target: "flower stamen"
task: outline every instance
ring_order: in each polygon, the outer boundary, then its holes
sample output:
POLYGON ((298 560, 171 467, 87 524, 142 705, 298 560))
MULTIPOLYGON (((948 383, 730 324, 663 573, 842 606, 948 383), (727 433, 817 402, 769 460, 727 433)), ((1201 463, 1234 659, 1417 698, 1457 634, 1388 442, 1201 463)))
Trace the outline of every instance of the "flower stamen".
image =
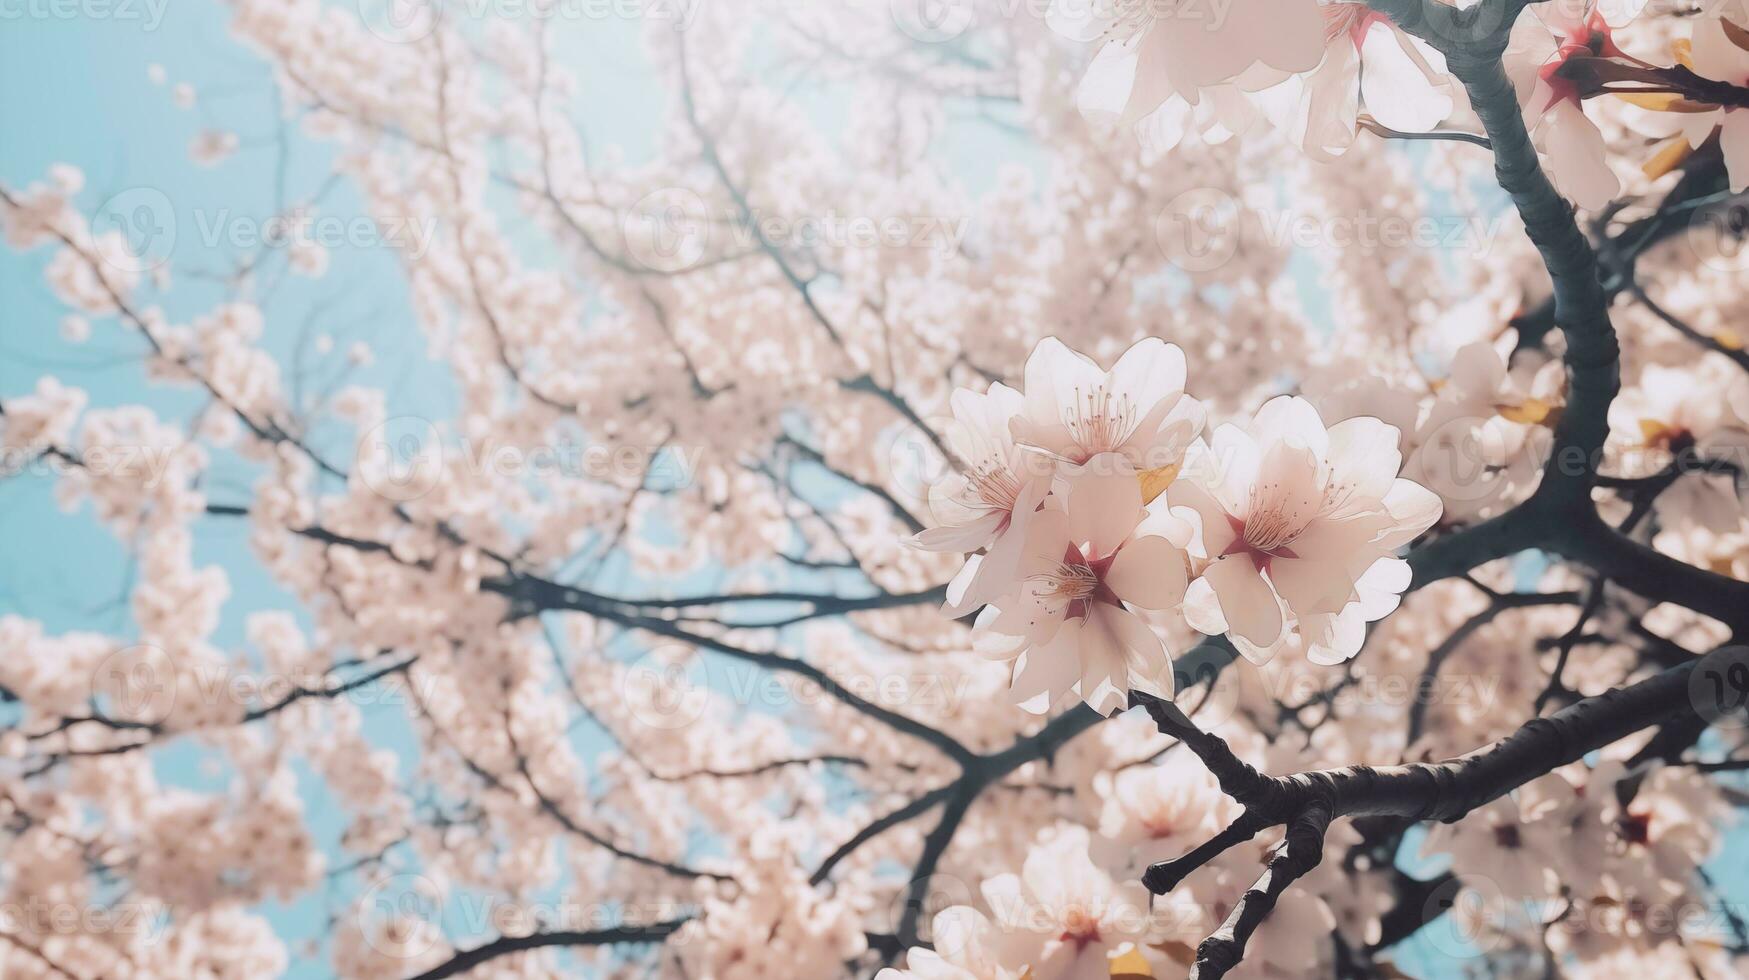
POLYGON ((1006 462, 996 456, 991 456, 974 465, 966 475, 967 487, 976 500, 993 510, 1011 511, 1015 507, 1021 488, 1019 479, 1006 462))
POLYGON ((1112 7, 1110 21, 1100 38, 1101 42, 1129 43, 1147 31, 1158 17, 1154 7, 1158 0, 1111 0, 1112 7))
POLYGON ((1063 422, 1087 458, 1102 453, 1114 451, 1132 435, 1138 423, 1135 401, 1127 395, 1115 397, 1101 385, 1087 391, 1077 388, 1073 402, 1064 413, 1063 422))

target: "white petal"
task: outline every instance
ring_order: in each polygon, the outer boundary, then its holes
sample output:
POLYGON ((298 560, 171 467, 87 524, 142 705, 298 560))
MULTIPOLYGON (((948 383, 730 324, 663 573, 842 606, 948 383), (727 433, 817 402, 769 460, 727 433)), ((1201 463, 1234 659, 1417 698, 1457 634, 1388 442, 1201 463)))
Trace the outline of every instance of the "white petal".
POLYGON ((919 549, 938 552, 967 552, 983 547, 990 542, 992 536, 1001 522, 1007 515, 1001 512, 989 512, 967 524, 959 525, 946 524, 919 532, 910 539, 911 543, 919 549))
POLYGON ((1224 10, 1214 4, 1205 9, 1208 16, 1196 17, 1188 5, 1182 15, 1164 17, 1153 30, 1168 47, 1169 65, 1180 86, 1206 87, 1233 79, 1258 61, 1286 72, 1306 72, 1316 67, 1323 55, 1323 14, 1315 0, 1231 0, 1224 10))
POLYGON ((1357 131, 1360 89, 1358 82, 1360 54, 1344 41, 1332 45, 1319 69, 1297 77, 1297 83, 1281 86, 1281 97, 1269 102, 1278 125, 1287 129, 1302 148, 1315 159, 1332 161, 1352 143, 1357 131))
POLYGON ((1220 607, 1219 600, 1207 578, 1199 577, 1191 582, 1187 588, 1182 610, 1188 624, 1199 632, 1213 637, 1227 632, 1228 625, 1220 607))
MULTIPOLYGON (((1749 52, 1737 46, 1724 27, 1725 18, 1714 16, 1697 18, 1691 40, 1690 57, 1694 71, 1704 77, 1725 80, 1736 80, 1749 73, 1749 52)), ((1749 18, 1733 19, 1738 24, 1749 27, 1749 18)))
POLYGON ((1228 513, 1242 515, 1260 469, 1262 450, 1258 440, 1250 433, 1230 422, 1217 428, 1211 436, 1208 451, 1194 456, 1186 465, 1187 471, 1193 471, 1199 482, 1210 489, 1228 513))
POLYGON ((1298 618, 1322 613, 1335 613, 1347 604, 1354 592, 1354 582, 1348 577, 1343 561, 1278 558, 1270 564, 1269 581, 1298 618))
POLYGON ((1450 115, 1453 105, 1449 85, 1434 68, 1426 54, 1439 59, 1438 53, 1414 47, 1417 42, 1387 22, 1377 21, 1369 26, 1362 50, 1361 92, 1368 111, 1387 127, 1408 132, 1420 132, 1434 127, 1450 115))
MULTIPOLYGON (((1366 633, 1364 620, 1357 602, 1346 607, 1340 613, 1319 617, 1317 622, 1312 625, 1316 631, 1316 636, 1308 636, 1307 657, 1312 663, 1323 666, 1335 666, 1353 658, 1364 644, 1366 633)), ((1301 624, 1304 630, 1308 624, 1301 624)))
POLYGON ((1046 13, 1046 25, 1054 32, 1076 42, 1091 42, 1101 37, 1111 24, 1111 17, 1102 15, 1109 11, 1109 6, 1090 0, 1054 0, 1046 13))
POLYGON ((1546 150, 1550 173, 1561 192, 1582 208, 1595 211, 1606 207, 1620 191, 1619 180, 1607 162, 1607 147, 1600 131, 1585 115, 1581 108, 1568 100, 1561 100, 1551 107, 1543 122, 1546 150))
POLYGON ((1277 439, 1308 449, 1322 457, 1328 449, 1328 433, 1315 407, 1303 397, 1285 395, 1272 398, 1259 409, 1255 417, 1255 430, 1259 442, 1266 443, 1277 439))
POLYGON ((1069 470, 1065 476, 1068 485, 1067 502, 1070 536, 1076 542, 1087 542, 1090 546, 1089 558, 1110 556, 1126 541, 1145 515, 1142 506, 1140 483, 1128 461, 1116 453, 1104 453, 1094 457, 1083 466, 1069 470))
POLYGON ((1188 131, 1192 116, 1192 108, 1182 97, 1174 96, 1168 98, 1155 110, 1142 118, 1136 125, 1135 131, 1139 142, 1145 153, 1154 155, 1163 154, 1177 147, 1188 131))
POLYGON ((1384 557, 1375 561, 1356 583, 1357 589, 1362 592, 1379 591, 1400 594, 1408 588, 1412 580, 1412 569, 1407 561, 1393 557, 1384 557))
POLYGON ((1417 537, 1437 522, 1443 512, 1443 503, 1437 494, 1410 480, 1395 479, 1383 499, 1383 505, 1397 526, 1378 541, 1378 546, 1387 550, 1394 550, 1417 537))
POLYGON ((1142 536, 1131 539, 1118 553, 1105 576, 1106 584, 1123 600, 1141 608, 1156 610, 1168 609, 1182 601, 1188 583, 1184 553, 1165 537, 1142 536))
POLYGON ((1595 9, 1603 18, 1608 27, 1619 29, 1627 25, 1642 13, 1650 0, 1610 0, 1606 3, 1595 3, 1595 9))
POLYGON ((980 555, 971 555, 965 561, 961 569, 948 584, 942 610, 944 614, 957 618, 969 612, 973 608, 965 603, 965 595, 977 576, 984 557, 980 555))
POLYGON ((1091 361, 1068 348, 1053 337, 1047 337, 1036 346, 1025 365, 1025 414, 1013 421, 1015 438, 1060 455, 1072 448, 1072 440, 1063 422, 1066 410, 1074 408, 1078 400, 1078 392, 1090 391, 1104 380, 1104 373, 1091 361))
POLYGON ((1401 466, 1400 434, 1396 427, 1368 415, 1343 420, 1330 428, 1327 459, 1335 480, 1352 487, 1351 499, 1361 502, 1381 500, 1389 490, 1401 466))
POLYGON ((1144 44, 1139 48, 1134 77, 1128 99, 1118 120, 1120 125, 1133 125, 1148 117, 1177 94, 1165 47, 1155 44, 1144 44))
POLYGON ((1228 512, 1215 497, 1195 481, 1181 478, 1173 483, 1166 491, 1166 500, 1173 514, 1193 525, 1197 534, 1192 546, 1198 548, 1204 557, 1215 557, 1224 553, 1237 536, 1228 517, 1228 512))
POLYGON ((1216 561, 1203 573, 1218 597, 1222 614, 1229 626, 1229 632, 1260 646, 1270 646, 1278 640, 1283 630, 1283 619, 1276 594, 1259 573, 1250 559, 1241 554, 1216 561))
POLYGON ((1098 604, 1088 615, 1085 628, 1080 631, 1079 655, 1081 664, 1079 684, 1081 698, 1101 714, 1108 716, 1124 706, 1127 689, 1127 664, 1126 637, 1119 634, 1117 624, 1118 614, 1134 617, 1126 611, 1104 604, 1098 604))
POLYGON ((1732 191, 1738 193, 1749 187, 1749 110, 1735 109, 1724 114, 1720 129, 1720 143, 1732 191))
MULTIPOLYGON (((1125 114, 1135 87, 1139 57, 1135 45, 1109 43, 1100 49, 1083 76, 1077 94, 1077 108, 1091 122, 1104 125, 1116 124, 1125 114)), ((1029 378, 1028 391, 1032 387, 1029 378)))
POLYGON ((1064 624, 1048 644, 1032 646, 1019 660, 1010 693, 1016 703, 1037 702, 1042 696, 1047 707, 1069 691, 1081 675, 1081 648, 1085 631, 1083 620, 1077 619, 1064 624))
POLYGON ((1173 396, 1182 393, 1186 377, 1186 361, 1183 353, 1176 345, 1168 344, 1157 338, 1145 338, 1132 346, 1120 357, 1110 372, 1112 394, 1119 396, 1128 396, 1139 404, 1154 400, 1162 395, 1173 396))

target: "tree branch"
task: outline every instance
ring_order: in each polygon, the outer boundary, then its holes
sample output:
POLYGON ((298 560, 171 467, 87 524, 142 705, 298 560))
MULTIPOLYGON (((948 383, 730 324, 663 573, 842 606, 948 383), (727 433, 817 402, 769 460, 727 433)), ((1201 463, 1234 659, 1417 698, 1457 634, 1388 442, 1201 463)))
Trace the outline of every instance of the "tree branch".
POLYGON ((1632 685, 1577 702, 1548 717, 1532 719, 1508 737, 1461 757, 1443 762, 1381 767, 1357 766, 1279 776, 1263 775, 1236 756, 1221 738, 1201 731, 1171 704, 1145 695, 1138 697, 1162 733, 1181 739, 1208 767, 1223 789, 1246 809, 1233 825, 1181 858, 1151 866, 1142 881, 1157 895, 1177 885, 1190 871, 1269 826, 1287 826, 1287 841, 1220 929, 1200 946, 1192 979, 1209 980, 1225 975, 1242 957, 1245 943, 1288 885, 1317 865, 1325 828, 1336 817, 1386 817, 1453 822, 1514 789, 1635 732, 1696 713, 1689 694, 1689 676, 1703 660, 1690 660, 1632 685))
POLYGON ((448 960, 408 980, 441 980, 467 972, 493 959, 514 953, 543 948, 657 943, 664 940, 686 923, 687 919, 675 919, 644 925, 629 925, 599 930, 538 932, 524 936, 506 936, 473 948, 459 951, 448 960))

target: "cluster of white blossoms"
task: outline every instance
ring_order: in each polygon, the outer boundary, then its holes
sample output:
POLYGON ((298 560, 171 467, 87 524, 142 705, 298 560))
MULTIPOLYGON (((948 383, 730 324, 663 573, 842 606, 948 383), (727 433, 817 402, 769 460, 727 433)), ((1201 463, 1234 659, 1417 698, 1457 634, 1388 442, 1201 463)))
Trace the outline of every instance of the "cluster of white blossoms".
POLYGON ((1175 681, 1162 630, 1174 616, 1206 635, 1225 634, 1248 659, 1266 661, 1293 636, 1316 664, 1337 664, 1358 653, 1368 624, 1393 611, 1410 580, 1408 565, 1394 554, 1435 523, 1443 510, 1440 496, 1398 475, 1402 462, 1397 428, 1370 416, 1326 425, 1311 402, 1296 396, 1274 397, 1249 420, 1223 423, 1204 439, 1205 409, 1185 392, 1186 360, 1178 347, 1150 337, 1135 344, 1108 371, 1054 339, 1041 341, 1025 365, 1025 394, 996 383, 986 394, 957 390, 948 444, 962 470, 931 493, 939 525, 917 534, 915 544, 936 551, 974 551, 949 587, 947 609, 958 616, 976 612, 981 652, 1013 664, 1012 692, 1022 706, 1043 713, 1072 691, 1102 714, 1123 708, 1132 689, 1171 698, 1175 681))
POLYGON ((1151 933, 1159 933, 1145 889, 1136 881, 1119 882, 1089 857, 1090 834, 1084 827, 1071 825, 1052 829, 1029 851, 1019 874, 1007 873, 985 880, 980 891, 989 915, 970 905, 953 905, 935 914, 932 926, 935 949, 910 949, 905 970, 883 969, 875 980, 901 980, 907 976, 927 980, 1016 980, 1031 977, 1065 980, 1112 977, 1127 960, 1148 971, 1156 960, 1163 968, 1171 962, 1146 945, 1151 933))
MULTIPOLYGON (((1077 104, 1091 122, 1134 126, 1145 147, 1170 150, 1191 133, 1212 144, 1261 127, 1274 128, 1315 159, 1330 160, 1349 148, 1366 119, 1395 132, 1424 133, 1454 115, 1456 85, 1441 54, 1362 0, 1242 0, 1225 17, 1203 16, 1154 0, 1053 0, 1047 21, 1059 35, 1101 45, 1081 83, 1077 104)), ((1599 210, 1622 192, 1601 130, 1583 109, 1583 99, 1604 91, 1623 91, 1650 110, 1649 134, 1679 137, 1696 149, 1717 132, 1734 191, 1749 185, 1749 113, 1727 105, 1709 106, 1665 88, 1602 89, 1577 79, 1597 75, 1586 62, 1607 59, 1630 69, 1655 67, 1618 46, 1614 33, 1642 14, 1644 0, 1607 3, 1583 1, 1530 5, 1515 22, 1503 62, 1538 150, 1559 190, 1583 208, 1599 210)), ((1749 85, 1749 10, 1732 3, 1705 5, 1694 19, 1692 37, 1672 46, 1676 60, 1701 78, 1736 86, 1749 85)), ((1608 73, 1601 80, 1652 81, 1644 75, 1608 73)))

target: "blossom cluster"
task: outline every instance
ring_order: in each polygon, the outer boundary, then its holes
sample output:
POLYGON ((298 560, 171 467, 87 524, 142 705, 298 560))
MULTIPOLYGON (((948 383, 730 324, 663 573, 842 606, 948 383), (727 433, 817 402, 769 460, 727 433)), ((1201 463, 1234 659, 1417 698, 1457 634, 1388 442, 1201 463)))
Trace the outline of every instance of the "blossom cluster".
MULTIPOLYGON (((1563 767, 1458 824, 1437 826, 1425 839, 1424 855, 1451 854, 1461 870, 1432 900, 1452 906, 1450 932, 1426 940, 1427 947, 1453 957, 1464 945, 1495 952, 1521 929, 1544 931, 1554 952, 1607 977, 1631 975, 1615 959, 1656 971, 1685 940, 1698 946, 1692 972, 1706 978, 1733 976, 1727 946, 1732 912, 1689 899, 1683 873, 1718 848, 1724 809, 1693 773, 1660 772, 1647 796, 1627 805, 1605 789, 1631 774, 1620 759, 1563 767), (1611 939, 1629 933, 1651 948, 1636 955, 1611 939)), ((1186 973, 1195 944, 1214 927, 1248 884, 1258 857, 1273 852, 1279 841, 1268 839, 1228 853, 1190 874, 1171 894, 1150 899, 1133 877, 1148 860, 1177 857, 1233 820, 1240 810, 1191 759, 1179 755, 1152 769, 1126 771, 1095 785, 1100 812, 1093 828, 1067 823, 1041 829, 1015 872, 991 876, 965 901, 935 911, 929 930, 932 946, 908 949, 903 967, 883 970, 875 980, 1095 980, 1128 976, 1173 977, 1186 973)), ((1328 974, 1332 967, 1318 939, 1370 920, 1388 870, 1361 860, 1347 876, 1323 868, 1283 896, 1234 976, 1258 980, 1328 974)), ((1358 931, 1377 939, 1377 924, 1358 931)))
POLYGON ((1368 624, 1392 612, 1410 581, 1409 568, 1395 553, 1438 521, 1443 507, 1437 494, 1400 476, 1399 430, 1373 417, 1353 417, 1328 426, 1306 398, 1280 395, 1247 420, 1221 424, 1204 438, 1206 410, 1186 392, 1186 360, 1180 348, 1151 337, 1130 347, 1108 371, 1052 338, 1040 343, 1026 363, 1024 394, 997 383, 983 394, 956 391, 948 446, 964 470, 931 489, 939 524, 914 537, 920 548, 951 551, 975 550, 949 587, 947 608, 959 616, 976 612, 981 653, 1013 664, 1012 690, 1018 702, 1042 713, 1072 691, 1102 714, 1123 708, 1132 689, 1171 698, 1176 685, 1159 628, 1143 617, 1178 618, 1202 634, 1225 634, 1247 658, 1265 662, 1293 635, 1315 663, 1338 664, 1359 652, 1368 624))
MULTIPOLYGON (((1457 84, 1438 49, 1362 0, 1243 0, 1222 18, 1196 16, 1154 0, 1053 0, 1047 20, 1058 35, 1101 44, 1079 87, 1078 105, 1091 122, 1133 126, 1144 146, 1156 151, 1170 150, 1191 134, 1216 143, 1259 129, 1273 128, 1314 159, 1330 160, 1346 151, 1363 127, 1384 133, 1423 134, 1452 117, 1460 105, 1457 84)), ((1615 34, 1642 13, 1644 2, 1586 1, 1523 5, 1502 60, 1536 145, 1557 188, 1585 209, 1601 210, 1623 190, 1602 132, 1584 108, 1584 99, 1615 90, 1649 110, 1643 126, 1649 136, 1672 139, 1673 161, 1717 135, 1734 191, 1749 186, 1749 114, 1731 104, 1711 105, 1669 85, 1653 63, 1625 51, 1615 34), (1607 89, 1610 81, 1653 83, 1607 89)), ((1732 86, 1749 85, 1749 7, 1726 3, 1706 5, 1695 18, 1690 36, 1672 47, 1672 56, 1694 75, 1732 86)))

